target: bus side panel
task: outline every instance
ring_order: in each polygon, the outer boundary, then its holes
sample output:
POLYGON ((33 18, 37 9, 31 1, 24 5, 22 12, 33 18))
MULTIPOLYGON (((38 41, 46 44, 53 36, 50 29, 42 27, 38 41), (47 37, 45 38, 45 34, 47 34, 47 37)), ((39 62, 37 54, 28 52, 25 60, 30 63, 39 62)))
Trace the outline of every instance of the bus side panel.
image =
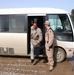
POLYGON ((27 55, 27 33, 0 33, 0 55, 27 55))

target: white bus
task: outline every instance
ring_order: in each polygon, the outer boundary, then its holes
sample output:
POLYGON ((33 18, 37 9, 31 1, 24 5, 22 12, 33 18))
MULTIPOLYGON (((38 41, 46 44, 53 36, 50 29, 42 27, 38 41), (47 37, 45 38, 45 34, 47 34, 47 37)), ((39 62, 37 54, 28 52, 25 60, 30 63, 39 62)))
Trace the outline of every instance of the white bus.
POLYGON ((11 8, 13 9, 0 9, 0 55, 10 55, 15 56, 15 55, 19 56, 23 56, 27 55, 27 57, 30 53, 30 28, 33 23, 33 22, 37 22, 38 23, 38 27, 40 27, 43 33, 43 39, 41 43, 41 52, 39 53, 44 54, 44 52, 45 48, 43 48, 45 43, 44 44, 45 40, 44 38, 45 36, 45 31, 44 22, 47 20, 51 21, 50 22, 51 27, 53 30, 55 34, 54 47, 54 54, 56 58, 57 62, 61 62, 62 61, 67 57, 71 57, 73 56, 74 48, 74 28, 68 12, 65 11, 60 9, 48 8, 13 8, 15 9, 11 8))

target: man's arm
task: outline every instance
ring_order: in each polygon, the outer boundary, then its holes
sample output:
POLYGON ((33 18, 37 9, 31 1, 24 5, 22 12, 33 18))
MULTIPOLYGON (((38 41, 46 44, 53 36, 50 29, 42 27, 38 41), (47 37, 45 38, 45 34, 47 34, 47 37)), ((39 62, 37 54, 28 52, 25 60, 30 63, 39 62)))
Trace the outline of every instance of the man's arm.
POLYGON ((50 48, 53 43, 54 39, 54 34, 52 30, 50 30, 49 33, 49 39, 48 44, 50 48))
POLYGON ((42 40, 42 32, 40 28, 39 31, 39 38, 38 42, 40 43, 42 40))

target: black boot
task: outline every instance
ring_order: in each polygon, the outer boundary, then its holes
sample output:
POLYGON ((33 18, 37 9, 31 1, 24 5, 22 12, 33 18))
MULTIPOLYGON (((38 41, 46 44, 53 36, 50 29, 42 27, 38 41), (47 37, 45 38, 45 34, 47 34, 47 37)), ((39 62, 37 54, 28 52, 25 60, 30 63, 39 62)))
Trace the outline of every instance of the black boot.
POLYGON ((34 59, 31 59, 31 63, 35 62, 34 61, 34 59))

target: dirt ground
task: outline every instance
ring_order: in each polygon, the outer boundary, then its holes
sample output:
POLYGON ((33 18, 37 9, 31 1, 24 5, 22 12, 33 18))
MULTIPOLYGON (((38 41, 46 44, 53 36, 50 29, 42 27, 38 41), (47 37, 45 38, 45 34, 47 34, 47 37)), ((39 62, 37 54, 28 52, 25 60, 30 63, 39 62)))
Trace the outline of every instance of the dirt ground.
POLYGON ((48 66, 45 62, 44 64, 45 59, 43 58, 36 58, 36 59, 34 64, 30 63, 30 58, 28 57, 0 57, 0 75, 74 75, 74 71, 72 71, 72 67, 70 63, 66 60, 65 61, 61 63, 57 63, 53 71, 51 72, 49 72, 49 64, 48 66))

